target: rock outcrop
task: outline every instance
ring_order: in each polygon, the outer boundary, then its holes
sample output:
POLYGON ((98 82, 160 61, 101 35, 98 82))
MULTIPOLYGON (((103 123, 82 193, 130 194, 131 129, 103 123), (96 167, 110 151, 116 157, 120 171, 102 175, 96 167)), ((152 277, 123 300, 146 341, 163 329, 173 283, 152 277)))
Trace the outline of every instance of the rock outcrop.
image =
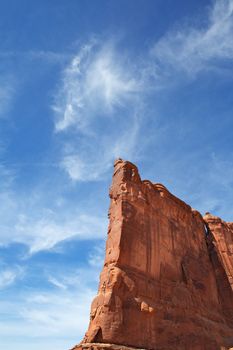
POLYGON ((203 218, 200 213, 170 193, 163 185, 141 180, 136 166, 129 162, 118 159, 115 164, 112 187, 110 189, 110 196, 109 225, 104 266, 101 274, 98 293, 92 303, 89 328, 83 340, 75 349, 126 349, 137 348, 162 350, 224 350, 233 346, 233 223, 225 223, 221 219, 208 214, 203 218))

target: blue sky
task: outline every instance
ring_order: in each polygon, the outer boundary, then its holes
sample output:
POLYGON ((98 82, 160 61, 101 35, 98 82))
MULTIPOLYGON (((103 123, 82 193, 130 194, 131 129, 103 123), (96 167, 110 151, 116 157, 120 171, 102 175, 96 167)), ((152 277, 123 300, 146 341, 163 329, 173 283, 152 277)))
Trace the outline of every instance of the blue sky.
POLYGON ((0 8, 0 348, 6 350, 32 350, 67 349, 80 341, 88 325, 90 302, 97 289, 98 277, 103 261, 104 243, 107 231, 108 189, 111 182, 113 160, 118 157, 130 160, 138 165, 142 178, 163 183, 174 193, 202 213, 209 211, 228 221, 233 221, 233 148, 233 1, 129 0, 68 1, 54 0, 31 1, 27 0, 1 0, 0 8))

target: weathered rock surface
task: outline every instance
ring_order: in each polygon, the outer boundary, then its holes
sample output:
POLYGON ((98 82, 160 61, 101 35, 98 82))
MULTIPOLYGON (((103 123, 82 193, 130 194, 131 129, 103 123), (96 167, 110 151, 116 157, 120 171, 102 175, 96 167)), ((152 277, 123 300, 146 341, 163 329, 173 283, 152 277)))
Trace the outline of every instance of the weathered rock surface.
POLYGON ((89 327, 83 341, 75 349, 95 350, 106 349, 123 349, 136 348, 166 350, 174 349, 185 350, 218 350, 229 349, 233 344, 233 223, 225 223, 220 219, 209 214, 202 218, 201 214, 173 195, 162 184, 153 184, 149 181, 142 181, 136 166, 129 162, 118 160, 115 164, 112 186, 110 190, 111 203, 109 213, 110 218, 104 266, 101 274, 98 293, 91 306, 91 317, 89 327))
POLYGON ((209 232, 212 236, 212 240, 221 263, 225 270, 232 289, 233 289, 233 223, 229 223, 225 222, 218 217, 214 216, 209 213, 205 214, 204 219, 208 228, 209 232))

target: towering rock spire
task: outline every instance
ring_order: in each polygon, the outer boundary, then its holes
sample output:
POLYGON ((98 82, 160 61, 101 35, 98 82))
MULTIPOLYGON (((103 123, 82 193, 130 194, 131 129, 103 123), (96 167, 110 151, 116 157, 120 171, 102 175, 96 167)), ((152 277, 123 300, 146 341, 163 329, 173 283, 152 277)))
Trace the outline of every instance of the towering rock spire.
POLYGON ((110 190, 111 203, 109 213, 109 225, 104 266, 101 273, 98 293, 92 303, 89 328, 83 340, 75 349, 93 349, 97 350, 105 348, 121 349, 125 347, 164 350, 212 350, 229 349, 233 344, 233 293, 231 287, 233 275, 232 255, 233 224, 227 224, 207 214, 203 220, 201 214, 170 193, 163 185, 141 180, 137 167, 130 162, 119 159, 115 162, 113 180, 110 190))

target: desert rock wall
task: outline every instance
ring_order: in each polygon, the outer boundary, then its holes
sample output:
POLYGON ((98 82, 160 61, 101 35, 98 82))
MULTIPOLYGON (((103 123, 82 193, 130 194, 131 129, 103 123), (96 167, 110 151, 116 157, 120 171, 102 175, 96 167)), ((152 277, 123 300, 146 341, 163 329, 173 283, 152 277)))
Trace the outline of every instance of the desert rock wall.
POLYGON ((201 214, 173 195, 162 184, 154 184, 149 181, 142 181, 135 165, 127 161, 119 160, 115 162, 113 180, 110 192, 109 226, 104 266, 101 274, 98 293, 92 304, 89 328, 80 346, 87 344, 115 344, 113 348, 117 346, 150 349, 175 349, 202 350, 229 349, 233 344, 233 294, 231 286, 233 279, 232 251, 233 247, 233 224, 227 224, 209 214, 203 218, 201 214))

